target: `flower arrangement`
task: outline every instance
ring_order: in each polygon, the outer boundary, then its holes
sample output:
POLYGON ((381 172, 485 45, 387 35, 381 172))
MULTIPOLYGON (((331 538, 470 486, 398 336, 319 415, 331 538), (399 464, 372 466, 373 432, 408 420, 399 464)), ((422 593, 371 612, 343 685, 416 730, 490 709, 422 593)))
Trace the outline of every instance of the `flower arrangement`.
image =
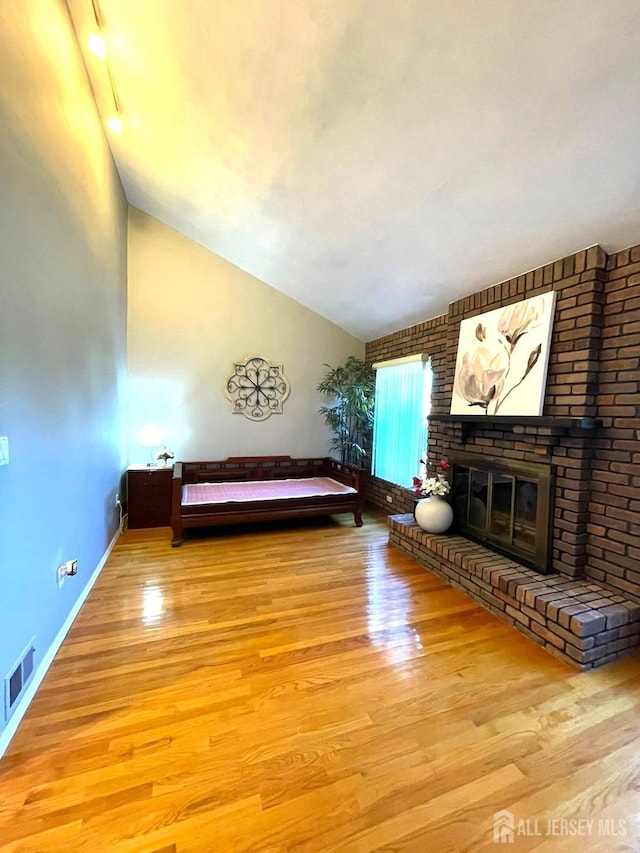
POLYGON ((441 460, 436 466, 438 470, 435 477, 426 477, 427 469, 427 464, 421 459, 420 463, 424 468, 424 477, 413 477, 413 486, 415 494, 422 497, 426 497, 434 495, 441 496, 446 496, 450 491, 450 484, 445 477, 446 473, 450 468, 450 463, 445 460, 441 460))
POLYGON ((161 459, 166 467, 169 463, 169 461, 175 459, 175 453, 169 450, 165 447, 163 451, 161 451, 156 454, 156 458, 159 462, 161 459))

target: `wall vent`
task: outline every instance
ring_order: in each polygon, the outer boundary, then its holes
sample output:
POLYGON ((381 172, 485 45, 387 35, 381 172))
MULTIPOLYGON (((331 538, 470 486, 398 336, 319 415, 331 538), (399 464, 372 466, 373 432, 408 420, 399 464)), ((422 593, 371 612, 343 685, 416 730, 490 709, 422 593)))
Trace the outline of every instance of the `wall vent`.
POLYGON ((20 656, 18 660, 4 680, 4 700, 5 722, 9 720, 19 700, 30 681, 34 671, 35 637, 34 637, 20 656))

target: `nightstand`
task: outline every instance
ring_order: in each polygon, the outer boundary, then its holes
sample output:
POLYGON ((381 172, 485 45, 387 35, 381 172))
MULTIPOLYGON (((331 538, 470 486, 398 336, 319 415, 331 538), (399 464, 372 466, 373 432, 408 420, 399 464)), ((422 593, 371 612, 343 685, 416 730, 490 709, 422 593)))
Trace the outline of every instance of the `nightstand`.
POLYGON ((141 465, 133 465, 127 469, 127 509, 128 515, 127 524, 130 529, 169 526, 171 518, 171 492, 173 472, 173 467, 154 468, 141 465))

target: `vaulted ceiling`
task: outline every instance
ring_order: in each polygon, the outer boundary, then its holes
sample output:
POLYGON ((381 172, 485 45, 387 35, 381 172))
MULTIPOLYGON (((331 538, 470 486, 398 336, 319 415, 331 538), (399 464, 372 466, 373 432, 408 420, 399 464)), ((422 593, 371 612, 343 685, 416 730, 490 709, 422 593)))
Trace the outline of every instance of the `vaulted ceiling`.
MULTIPOLYGON (((122 132, 108 135, 129 202, 366 341, 444 312, 452 300, 595 243, 612 252, 640 242, 640 2, 628 0, 204 0, 99 0, 110 68, 121 106, 122 132)), ((114 106, 104 64, 85 51, 98 106, 106 122, 114 106)), ((81 45, 96 26, 91 0, 68 0, 81 45)))

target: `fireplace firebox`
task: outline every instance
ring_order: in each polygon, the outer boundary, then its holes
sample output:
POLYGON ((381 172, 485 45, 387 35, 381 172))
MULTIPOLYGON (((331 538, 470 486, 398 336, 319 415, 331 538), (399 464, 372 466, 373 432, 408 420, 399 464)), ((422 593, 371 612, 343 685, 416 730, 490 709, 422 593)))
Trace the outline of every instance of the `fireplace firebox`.
POLYGON ((453 467, 452 486, 452 501, 456 531, 543 573, 550 571, 550 527, 552 516, 553 475, 550 466, 457 451, 448 455, 453 467))

